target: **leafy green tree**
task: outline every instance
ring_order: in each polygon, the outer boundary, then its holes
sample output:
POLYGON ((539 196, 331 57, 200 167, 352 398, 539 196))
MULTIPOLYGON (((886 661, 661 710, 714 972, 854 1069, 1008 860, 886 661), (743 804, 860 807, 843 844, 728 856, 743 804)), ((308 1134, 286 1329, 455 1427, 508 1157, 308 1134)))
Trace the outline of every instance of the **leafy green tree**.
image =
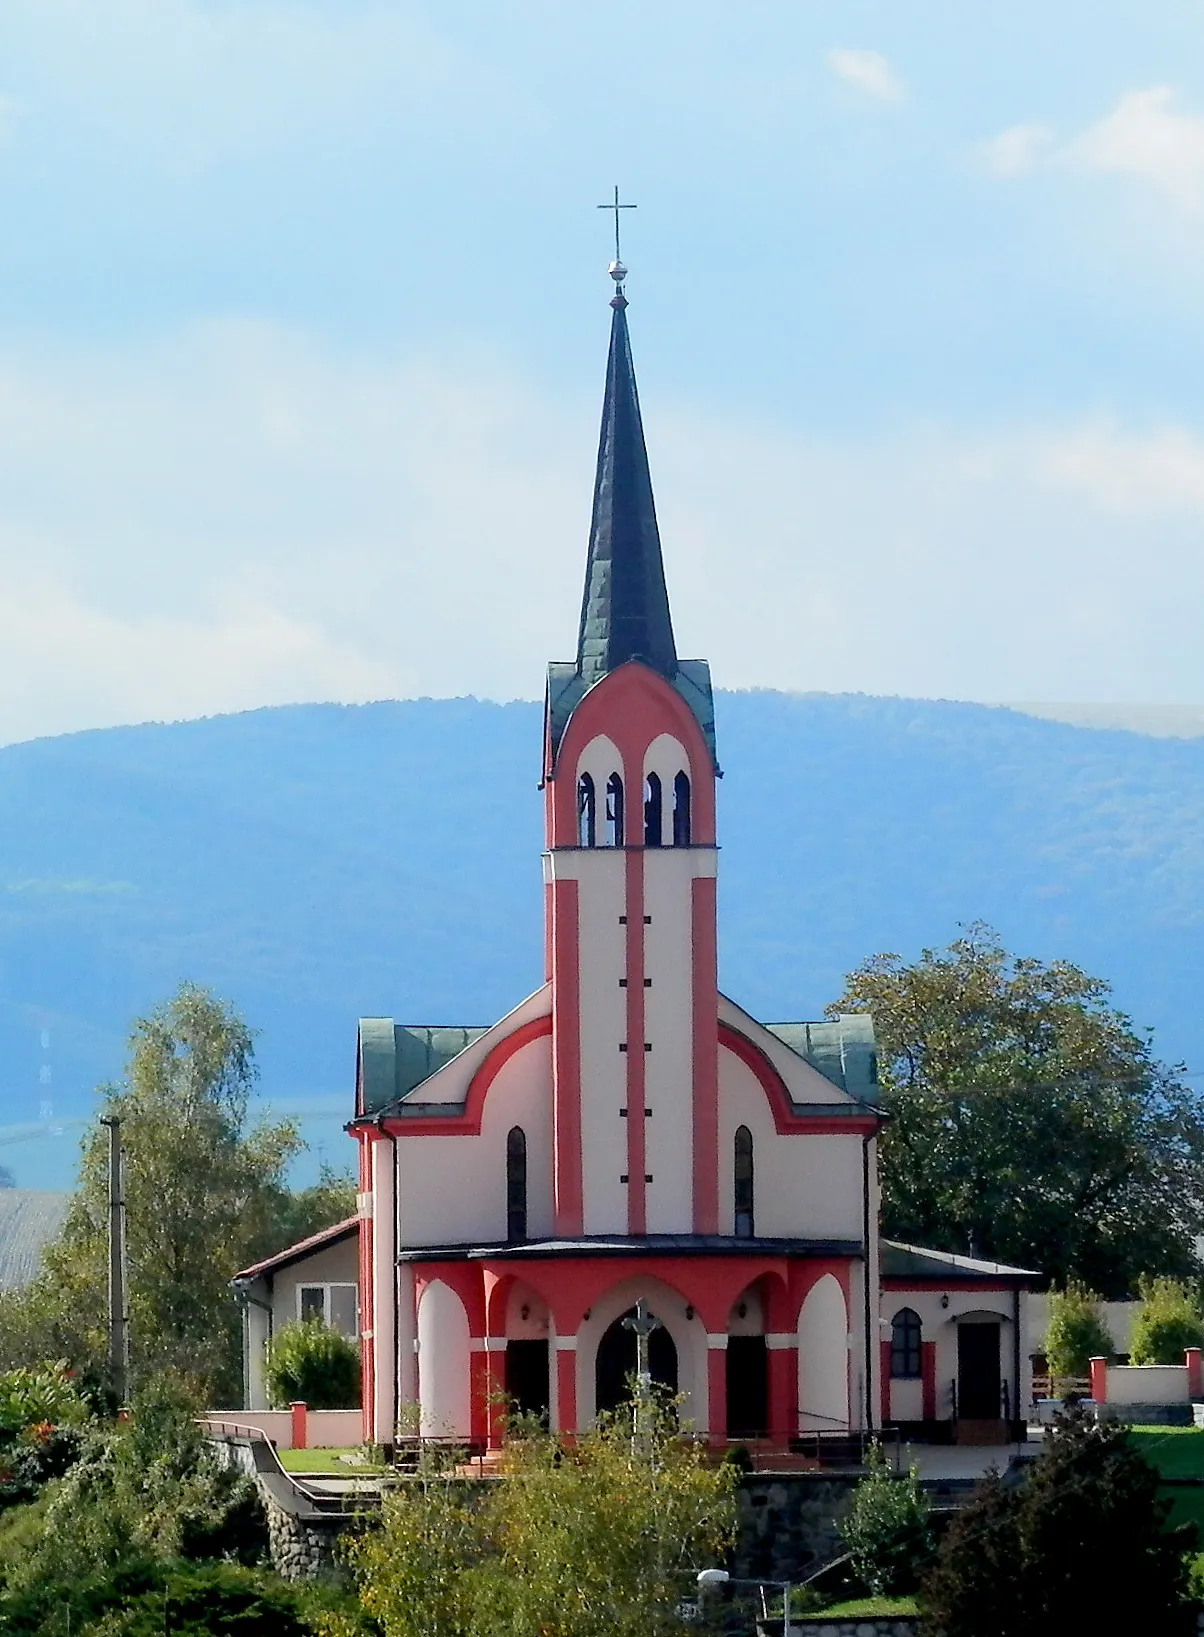
POLYGON ((932 1561, 935 1549, 927 1499, 920 1488, 915 1467, 905 1475, 894 1474, 879 1444, 874 1443, 867 1456, 867 1475, 856 1485, 848 1510, 838 1525, 840 1536, 851 1551, 853 1570, 871 1596, 904 1595, 915 1591, 919 1579, 932 1561))
POLYGON ((1182 1365, 1185 1348, 1204 1347, 1204 1319, 1197 1290, 1188 1283, 1167 1278, 1149 1278, 1141 1281, 1140 1292, 1142 1299, 1133 1327, 1130 1354, 1133 1364, 1182 1365))
POLYGON ((425 1458, 417 1473, 386 1497, 380 1527, 365 1534, 352 1550, 363 1605, 388 1637, 464 1637, 488 1630, 521 1637, 651 1637, 682 1630, 676 1607, 695 1570, 726 1552, 734 1540, 736 1470, 710 1464, 699 1446, 680 1435, 670 1407, 645 1411, 638 1439, 633 1439, 630 1412, 618 1412, 568 1446, 534 1426, 517 1429, 504 1450, 504 1479, 485 1494, 455 1477, 449 1463, 425 1458))
POLYGON ((1007 1489, 993 1475, 953 1521, 942 1543, 937 1564, 922 1586, 925 1631, 945 1637, 1063 1637, 1072 1632, 1154 1631, 1170 1634, 1194 1630, 1194 1611, 1189 1611, 1187 1553, 1195 1541, 1192 1527, 1168 1528, 1169 1503, 1158 1498, 1159 1475, 1137 1450, 1124 1428, 1074 1414, 1059 1421, 1023 1483, 1007 1489))
POLYGON ((1049 1316, 1045 1344, 1045 1352, 1050 1373, 1053 1377, 1082 1378, 1088 1376, 1090 1360, 1094 1357, 1112 1358, 1114 1351, 1113 1341, 1099 1310, 1100 1298, 1076 1280, 1070 1280, 1063 1291, 1051 1291, 1049 1298, 1049 1316))
POLYGON ((359 1408, 361 1392, 360 1356, 358 1347, 335 1329, 316 1319, 283 1325, 276 1333, 269 1347, 266 1377, 269 1397, 274 1407, 280 1408, 301 1400, 314 1410, 359 1408))
POLYGON ((890 1118, 882 1140, 883 1223, 891 1237, 1037 1268, 1061 1285, 1073 1277, 1113 1298, 1130 1292, 1143 1271, 1183 1276, 1194 1266, 1193 1238, 1204 1226, 1204 1101, 1176 1072, 1159 1063, 1125 1016, 1109 1006, 1109 986, 1067 962, 1009 956, 989 927, 975 923, 945 950, 926 950, 910 965, 894 954, 873 957, 852 973, 830 1013, 870 1011, 875 1017, 884 1107, 890 1118))

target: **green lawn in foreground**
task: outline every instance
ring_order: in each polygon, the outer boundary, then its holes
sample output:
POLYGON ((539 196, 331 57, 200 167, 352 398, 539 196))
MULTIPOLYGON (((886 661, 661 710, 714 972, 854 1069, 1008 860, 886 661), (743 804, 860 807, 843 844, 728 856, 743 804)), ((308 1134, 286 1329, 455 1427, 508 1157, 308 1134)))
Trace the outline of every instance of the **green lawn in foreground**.
POLYGON ((877 1617, 914 1616, 919 1612, 915 1598, 899 1598, 877 1597, 853 1600, 830 1606, 822 1611, 796 1616, 792 1613, 791 1618, 792 1627, 797 1621, 822 1621, 877 1617))
POLYGON ((278 1450, 278 1457, 285 1470, 297 1474, 336 1474, 349 1477, 371 1475, 383 1469, 366 1463, 350 1462, 339 1458, 355 1452, 344 1449, 319 1448, 278 1450))
POLYGON ((1163 1477, 1196 1477, 1204 1480, 1204 1429, 1181 1427, 1145 1427, 1132 1427, 1131 1435, 1141 1452, 1163 1477))

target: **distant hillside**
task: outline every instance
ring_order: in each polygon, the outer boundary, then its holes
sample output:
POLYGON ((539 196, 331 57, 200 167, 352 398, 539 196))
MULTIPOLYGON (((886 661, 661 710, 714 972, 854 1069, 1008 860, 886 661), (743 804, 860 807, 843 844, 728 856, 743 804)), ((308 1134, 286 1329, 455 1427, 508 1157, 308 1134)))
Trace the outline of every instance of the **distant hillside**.
MULTIPOLYGON (((490 1022, 538 983, 540 974, 540 707, 424 700, 357 707, 310 706, 66 736, 0 749, 0 1128, 36 1121, 47 1089, 60 1122, 87 1111, 95 1082, 118 1071, 127 1021, 187 975, 231 997, 259 1029, 264 1092, 281 1106, 320 1110, 309 1123, 331 1158, 344 1158, 357 1016, 377 1012, 416 1022, 490 1022)), ((1017 950, 1076 959, 1114 982, 1119 1003, 1156 1032, 1159 1051, 1204 1069, 1204 1029, 1197 998, 1204 943, 1204 742, 1068 726, 1000 708, 860 696, 719 695, 722 984, 744 1004, 767 1018, 817 1017, 849 967, 871 952, 947 941, 961 920, 987 918, 1017 950)), ((24 1188, 64 1185, 75 1133, 0 1146, 0 1158, 24 1188)))

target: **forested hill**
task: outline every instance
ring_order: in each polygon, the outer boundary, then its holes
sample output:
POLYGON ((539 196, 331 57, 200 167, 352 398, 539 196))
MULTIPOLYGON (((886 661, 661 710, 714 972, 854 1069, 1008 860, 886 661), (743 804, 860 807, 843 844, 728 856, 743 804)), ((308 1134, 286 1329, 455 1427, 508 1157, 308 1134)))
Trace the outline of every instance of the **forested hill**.
MULTIPOLYGON (((35 1120, 48 1089, 58 1122, 86 1112, 94 1083, 118 1070, 127 1020, 189 976, 232 998, 259 1030, 264 1092, 279 1106, 312 1110, 328 1158, 344 1159, 339 1126, 350 1110, 356 1018, 379 1013, 414 1022, 484 1023, 503 1013, 540 980, 540 707, 422 699, 358 707, 306 706, 65 736, 0 749, 0 1128, 35 1120)), ((1204 953, 1204 743, 1061 725, 1000 708, 864 697, 720 694, 721 982, 741 1003, 770 1020, 818 1016, 848 968, 871 952, 948 941, 961 921, 988 919, 1015 950, 1072 958, 1114 982, 1119 1003, 1156 1032, 1159 1052, 1204 1069, 1204 1028, 1198 996, 1204 953)), ((0 1130, 0 1160, 24 1186, 60 1185, 69 1173, 76 1131, 20 1143, 0 1130)))

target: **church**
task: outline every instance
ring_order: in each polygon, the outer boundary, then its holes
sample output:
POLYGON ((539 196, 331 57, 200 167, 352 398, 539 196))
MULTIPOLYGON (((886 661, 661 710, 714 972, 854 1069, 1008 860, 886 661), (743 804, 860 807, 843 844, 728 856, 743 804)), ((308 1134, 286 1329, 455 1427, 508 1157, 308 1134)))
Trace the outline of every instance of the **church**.
POLYGON ((354 1115, 347 1128, 358 1147, 359 1215, 237 1276, 247 1322, 248 1407, 262 1396, 262 1352, 273 1326, 308 1314, 335 1317, 362 1343, 364 1440, 389 1446, 414 1405, 422 1432, 494 1447, 502 1436, 505 1401, 544 1416, 555 1431, 578 1430, 626 1397, 637 1345, 628 1319, 639 1302, 657 1321, 648 1342, 651 1375, 681 1396, 683 1419, 717 1445, 733 1440, 783 1451, 890 1425, 917 1436, 1003 1443, 1015 1434, 1031 1389, 1024 1295, 1035 1274, 881 1240, 878 1226, 876 1053, 869 1016, 763 1024, 718 990, 716 781, 720 776, 708 663, 678 657, 627 325, 626 270, 616 259, 608 364, 576 658, 548 665, 542 754, 544 982, 491 1027, 431 1027, 374 1017, 360 1021, 354 1115))

